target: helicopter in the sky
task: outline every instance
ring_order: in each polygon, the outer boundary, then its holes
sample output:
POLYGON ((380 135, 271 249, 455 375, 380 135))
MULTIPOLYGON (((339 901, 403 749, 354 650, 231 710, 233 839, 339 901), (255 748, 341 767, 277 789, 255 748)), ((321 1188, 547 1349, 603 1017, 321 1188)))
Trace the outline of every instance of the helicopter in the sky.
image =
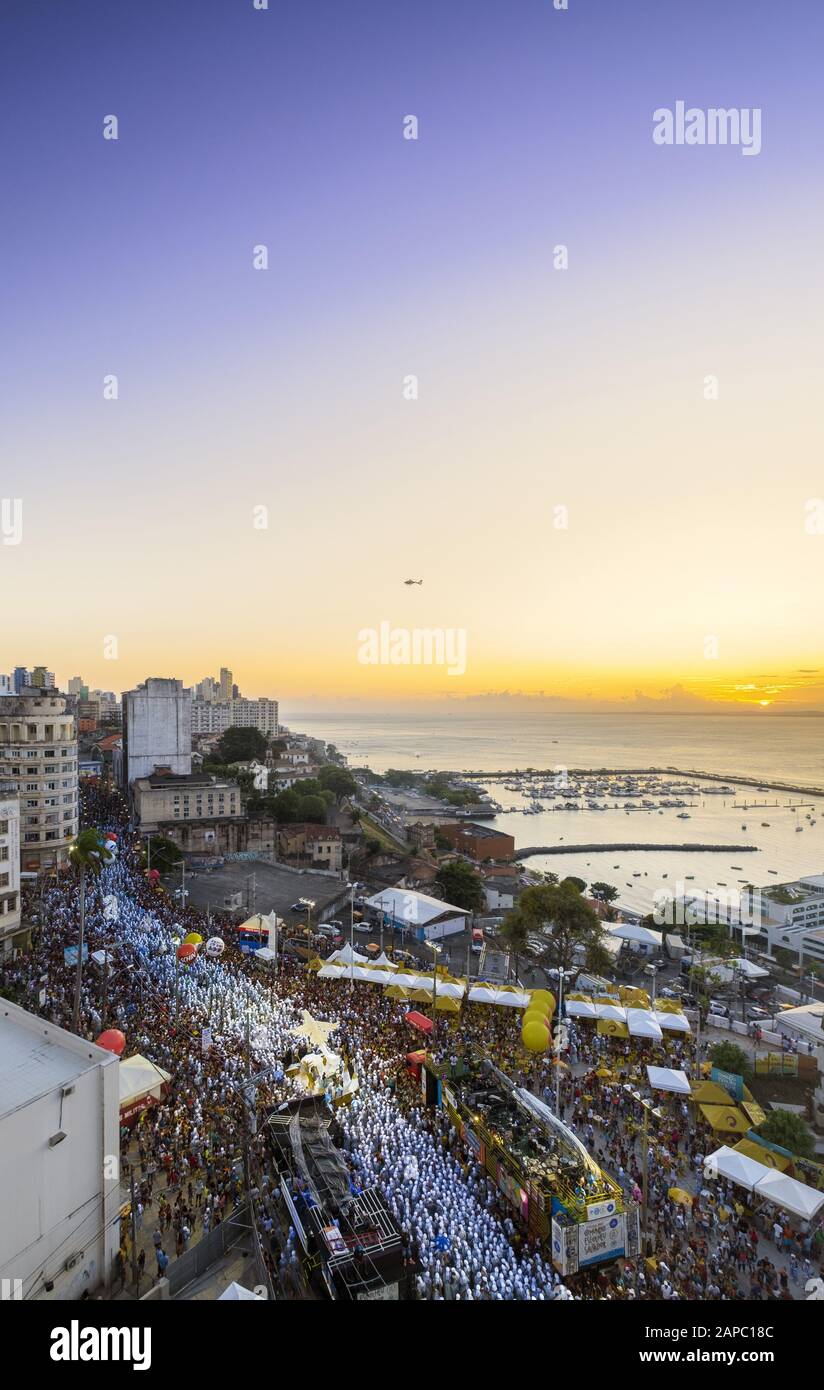
POLYGON ((410 578, 402 582, 407 586, 414 585, 422 585, 423 581, 422 579, 416 581, 416 580, 410 578))

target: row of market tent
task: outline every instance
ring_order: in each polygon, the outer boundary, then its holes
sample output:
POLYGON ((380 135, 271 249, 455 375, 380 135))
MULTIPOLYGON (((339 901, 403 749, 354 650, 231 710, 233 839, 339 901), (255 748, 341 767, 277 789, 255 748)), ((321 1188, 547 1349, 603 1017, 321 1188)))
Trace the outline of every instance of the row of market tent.
POLYGON ((618 1037, 635 1037, 652 1041, 661 1041, 665 1032, 688 1034, 692 1031, 689 1021, 677 1003, 664 999, 656 999, 653 1004, 644 990, 623 987, 614 993, 593 996, 573 993, 564 1001, 567 1016, 584 1021, 596 1021, 599 1032, 618 1037))
POLYGON ((458 1012, 464 999, 474 1003, 491 1004, 524 1010, 530 1002, 530 993, 520 988, 479 981, 467 988, 467 982, 442 972, 430 973, 398 965, 383 954, 373 961, 355 951, 347 944, 324 962, 317 959, 310 962, 308 968, 317 974, 318 979, 345 980, 384 986, 388 997, 403 1001, 431 1003, 434 995, 437 1008, 447 1012, 458 1012))

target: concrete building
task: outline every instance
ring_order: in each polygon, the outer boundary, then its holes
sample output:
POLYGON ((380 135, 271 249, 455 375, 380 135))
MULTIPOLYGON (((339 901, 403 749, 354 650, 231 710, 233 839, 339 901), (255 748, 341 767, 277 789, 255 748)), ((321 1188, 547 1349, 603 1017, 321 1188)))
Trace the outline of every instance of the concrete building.
POLYGON ((164 827, 175 823, 188 821, 211 822, 242 817, 241 794, 236 783, 216 778, 201 772, 182 776, 154 773, 150 776, 136 779, 131 786, 135 816, 143 833, 157 833, 164 827))
POLYGON ((342 868, 342 841, 340 832, 336 827, 305 823, 284 825, 278 830, 278 852, 286 860, 292 859, 319 868, 340 872, 342 868))
POLYGON ((28 932, 21 932, 19 795, 17 782, 11 781, 0 781, 0 957, 16 949, 23 949, 28 943, 28 932))
POLYGON ((12 678, 14 693, 19 695, 31 682, 31 675, 27 668, 17 666, 14 670, 12 678))
POLYGON ((13 677, 5 674, 0 674, 0 697, 13 694, 14 690, 13 677))
POLYGON ((69 679, 67 689, 69 694, 75 696, 85 699, 88 698, 88 687, 81 676, 76 676, 69 679))
POLYGON ((55 688, 55 680, 54 673, 50 672, 43 666, 36 666, 31 673, 30 684, 39 689, 49 690, 55 688))
POLYGON ((232 698, 232 689, 233 683, 232 672, 226 667, 220 669, 220 700, 223 702, 229 702, 232 698))
POLYGON ((21 870, 31 872, 60 867, 67 863, 69 844, 78 834, 78 751, 74 718, 68 714, 64 695, 45 694, 11 697, 0 705, 0 780, 14 782, 18 788, 21 826, 21 870))
POLYGON ((517 878, 507 878, 494 876, 484 879, 484 892, 488 910, 492 912, 503 912, 510 911, 514 906, 517 898, 522 890, 517 878))
POLYGON ((2 999, 0 1011, 0 1279, 13 1298, 75 1300, 109 1282, 119 1242, 119 1064, 116 1056, 2 999))
POLYGON ((231 727, 255 728, 269 738, 276 737, 278 733, 278 702, 266 699, 255 700, 237 699, 214 701, 195 698, 192 702, 191 715, 191 730, 193 734, 221 734, 231 727))
POLYGON ((123 694, 123 734, 121 775, 124 788, 139 779, 149 777, 157 770, 187 776, 191 773, 191 691, 185 688, 179 679, 149 678, 139 686, 123 694))
MULTIPOLYGON (((771 956, 779 948, 797 954, 798 960, 824 962, 824 874, 809 874, 785 883, 768 885, 761 888, 745 888, 741 895, 741 905, 738 917, 732 916, 732 925, 736 926, 742 920, 757 929, 759 934, 751 933, 748 939, 754 944, 760 939, 771 956)), ((731 914, 719 919, 729 921, 731 914)))
POLYGON ((455 849, 477 862, 481 862, 487 859, 500 860, 510 860, 514 858, 515 844, 514 837, 505 833, 479 823, 469 822, 449 823, 438 827, 439 834, 455 849))

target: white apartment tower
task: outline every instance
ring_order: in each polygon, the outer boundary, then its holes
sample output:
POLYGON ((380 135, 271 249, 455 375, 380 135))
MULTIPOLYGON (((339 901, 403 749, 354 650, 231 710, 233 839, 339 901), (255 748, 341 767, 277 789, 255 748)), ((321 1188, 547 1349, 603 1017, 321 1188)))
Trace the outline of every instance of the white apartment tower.
POLYGON ((63 867, 68 861, 68 847, 78 832, 79 801, 78 792, 78 754, 74 716, 67 713, 65 696, 45 692, 41 695, 8 697, 0 707, 0 781, 15 783, 19 796, 21 869, 27 872, 63 867))
POLYGON ((0 781, 0 957, 10 952, 18 945, 22 948, 25 944, 21 932, 19 791, 16 781, 0 781))

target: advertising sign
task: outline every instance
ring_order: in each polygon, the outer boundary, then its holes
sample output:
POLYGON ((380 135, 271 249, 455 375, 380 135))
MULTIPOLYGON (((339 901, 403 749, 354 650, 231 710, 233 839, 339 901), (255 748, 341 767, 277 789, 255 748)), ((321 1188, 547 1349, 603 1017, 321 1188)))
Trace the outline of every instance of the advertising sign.
POLYGON ((593 1222, 583 1223, 577 1228, 579 1233, 579 1264, 582 1268, 590 1264, 616 1258, 625 1252, 625 1223, 622 1215, 614 1215, 593 1222))
POLYGON ((744 1085, 743 1076, 725 1071, 713 1066, 711 1070, 711 1080, 721 1086, 737 1101, 742 1101, 744 1092, 744 1085))
POLYGON ((586 1211, 586 1218, 587 1222, 601 1219, 615 1214, 617 1206, 616 1200, 607 1200, 593 1203, 587 1206, 586 1211))

